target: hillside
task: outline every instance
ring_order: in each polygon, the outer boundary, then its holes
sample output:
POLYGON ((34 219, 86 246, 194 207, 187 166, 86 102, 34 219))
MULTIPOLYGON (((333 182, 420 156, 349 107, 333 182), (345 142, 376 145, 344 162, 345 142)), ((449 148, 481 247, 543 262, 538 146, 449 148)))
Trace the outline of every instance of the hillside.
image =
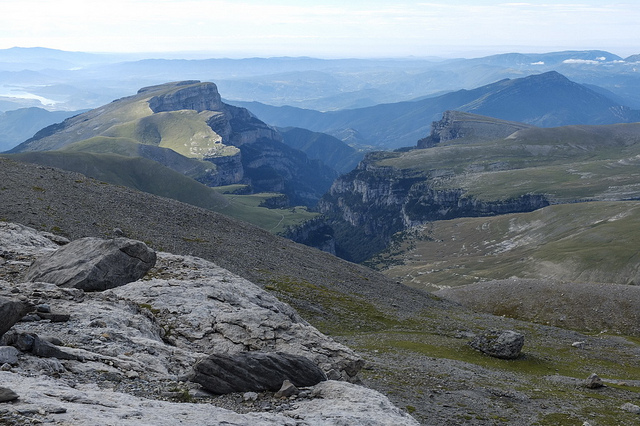
MULTIPOLYGON (((310 160, 303 152, 284 145, 280 134, 251 115, 247 110, 223 104, 215 84, 196 81, 184 81, 143 88, 135 95, 119 99, 111 103, 42 129, 31 138, 10 151, 14 153, 36 151, 73 151, 100 154, 116 154, 150 159, 209 186, 217 186, 241 183, 248 185, 255 192, 279 192, 285 194, 292 205, 313 205, 329 186, 337 172, 317 161, 310 160)), ((158 183, 145 183, 132 187, 158 186, 158 183)), ((104 170, 101 175, 114 175, 113 170, 104 170)))
POLYGON ((367 262, 391 278, 412 286, 433 291, 444 288, 463 286, 514 277, 560 282, 636 285, 640 280, 638 265, 640 261, 637 244, 640 216, 640 204, 636 201, 600 201, 549 206, 533 212, 508 214, 491 217, 472 217, 430 222, 410 229, 397 236, 390 248, 367 262))
MULTIPOLYGON (((553 204, 598 200, 607 201, 635 199, 639 198, 637 164, 640 153, 640 123, 604 126, 570 126, 555 128, 524 128, 503 139, 463 138, 453 139, 430 148, 395 152, 370 153, 355 170, 337 179, 318 205, 334 229, 337 253, 350 260, 363 261, 386 247, 395 233, 430 221, 531 211, 553 204)), ((440 132, 448 125, 446 119, 434 124, 434 130, 440 132)), ((513 125, 503 123, 510 133, 513 125)))
POLYGON ((603 95, 570 80, 554 71, 515 79, 507 79, 470 90, 461 90, 416 101, 377 105, 370 107, 339 111, 321 112, 290 107, 274 107, 257 103, 234 103, 251 109, 259 118, 272 125, 283 127, 293 126, 336 135, 347 129, 355 130, 362 138, 361 143, 387 150, 415 145, 416 141, 428 134, 430 123, 439 119, 444 110, 455 110, 542 127, 552 127, 583 124, 594 125, 633 122, 639 119, 639 113, 615 102, 603 95))
MULTIPOLYGON (((596 336, 471 312, 390 280, 366 268, 272 235, 265 231, 197 207, 92 180, 81 175, 0 158, 0 218, 55 232, 73 239, 88 235, 110 237, 117 227, 127 236, 145 241, 156 249, 199 256, 257 284, 294 306, 304 318, 334 339, 355 349, 368 363, 362 374, 363 383, 385 393, 395 404, 409 412, 423 424, 457 425, 463 422, 485 426, 499 422, 552 424, 559 418, 569 421, 632 422, 636 416, 619 408, 623 402, 635 400, 638 388, 636 355, 637 345, 634 340, 605 334, 596 336), (509 328, 525 333, 527 341, 522 358, 510 361, 492 358, 470 348, 467 342, 470 337, 485 330, 509 328), (575 387, 595 370, 608 384, 602 391, 575 387), (570 346, 579 340, 588 351, 570 346)), ((8 253, 3 252, 2 268, 9 268, 7 276, 15 278, 25 261, 15 263, 8 253)), ((180 261, 181 277, 193 276, 190 262, 180 261)), ((170 276, 174 268, 158 269, 159 278, 170 276)), ((178 282, 171 278, 171 287, 178 282)))

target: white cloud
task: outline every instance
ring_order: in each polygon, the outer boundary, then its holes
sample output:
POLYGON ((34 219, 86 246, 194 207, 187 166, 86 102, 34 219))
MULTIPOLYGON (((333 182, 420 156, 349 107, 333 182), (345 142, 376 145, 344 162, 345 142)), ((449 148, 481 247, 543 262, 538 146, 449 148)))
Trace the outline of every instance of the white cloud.
POLYGON ((593 60, 575 59, 567 59, 563 61, 563 63, 568 64, 600 64, 601 62, 597 60, 593 60))

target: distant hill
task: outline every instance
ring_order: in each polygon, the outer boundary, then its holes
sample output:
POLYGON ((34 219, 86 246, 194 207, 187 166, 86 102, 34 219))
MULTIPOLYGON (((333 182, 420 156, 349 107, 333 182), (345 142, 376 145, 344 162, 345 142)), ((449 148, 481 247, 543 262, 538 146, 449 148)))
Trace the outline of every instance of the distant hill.
POLYGON ((317 111, 297 109, 292 107, 275 107, 254 103, 234 103, 249 108, 264 121, 275 126, 294 126, 335 135, 346 129, 354 129, 370 144, 381 149, 392 149, 414 145, 417 140, 429 134, 430 122, 438 120, 444 110, 456 110, 543 127, 552 127, 576 124, 610 124, 640 120, 640 112, 618 104, 605 96, 570 80, 556 72, 549 72, 512 80, 507 79, 471 90, 462 90, 418 101, 379 105, 366 108, 321 113, 317 111))
POLYGON ((56 69, 70 69, 91 64, 96 64, 106 62, 114 59, 113 55, 104 55, 82 52, 76 52, 40 47, 14 47, 6 49, 0 49, 0 69, 7 70, 18 71, 28 69, 33 70, 56 69))
POLYGON ((241 59, 207 58, 201 54, 186 52, 181 53, 171 52, 151 54, 91 54, 39 48, 0 49, 0 79, 11 89, 0 93, 0 111, 32 106, 47 107, 37 99, 42 97, 55 103, 58 109, 77 110, 96 107, 131 93, 141 87, 155 85, 170 81, 191 79, 215 81, 226 99, 248 102, 254 101, 277 106, 289 105, 295 107, 325 111, 360 108, 382 104, 422 99, 461 89, 471 89, 505 79, 514 79, 554 70, 581 84, 601 87, 615 94, 620 104, 640 109, 640 76, 633 70, 637 65, 632 56, 624 59, 610 52, 595 50, 554 52, 529 54, 511 53, 470 59, 416 58, 390 59, 324 59, 301 57, 248 58, 241 59))
MULTIPOLYGON (((83 152, 147 158, 210 186, 217 186, 241 183, 247 185, 255 192, 277 192, 285 194, 292 205, 313 205, 329 187, 337 173, 317 160, 310 160, 303 152, 285 145, 280 134, 253 116, 249 111, 223 103, 215 84, 196 81, 182 81, 143 88, 135 95, 119 99, 111 103, 42 129, 31 138, 10 151, 12 153, 38 151, 83 152)), ((99 162, 102 166, 114 165, 113 158, 109 162, 99 162)), ((104 171, 103 175, 113 175, 112 171, 104 171)))
POLYGON ((31 137, 42 128, 61 121, 67 118, 80 113, 84 111, 49 111, 42 108, 33 107, 29 108, 23 108, 4 112, 0 112, 0 152, 11 149, 31 137))

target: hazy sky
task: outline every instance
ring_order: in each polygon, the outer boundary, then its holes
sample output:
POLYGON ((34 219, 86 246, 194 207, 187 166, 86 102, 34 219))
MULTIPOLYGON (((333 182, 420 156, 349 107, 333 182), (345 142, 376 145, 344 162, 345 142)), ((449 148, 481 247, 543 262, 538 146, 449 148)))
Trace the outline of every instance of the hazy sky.
POLYGON ((66 50, 102 52, 208 51, 214 56, 252 56, 384 57, 446 55, 473 56, 511 51, 536 52, 571 49, 603 49, 622 56, 640 53, 640 1, 618 1, 565 0, 560 3, 547 1, 507 2, 479 0, 415 1, 347 0, 300 1, 286 0, 259 1, 255 0, 55 0, 0 0, 0 48, 40 46, 66 50))

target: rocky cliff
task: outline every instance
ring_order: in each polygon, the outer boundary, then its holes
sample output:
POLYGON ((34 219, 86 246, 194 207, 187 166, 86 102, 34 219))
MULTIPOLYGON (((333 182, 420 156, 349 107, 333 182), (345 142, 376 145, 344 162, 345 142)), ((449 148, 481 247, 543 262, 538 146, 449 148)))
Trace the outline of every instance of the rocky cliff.
POLYGON ((507 213, 532 211, 550 204, 544 195, 528 194, 509 199, 491 200, 482 200, 469 195, 462 189, 437 188, 433 180, 447 174, 447 170, 433 170, 428 173, 411 169, 403 169, 379 165, 378 161, 387 154, 381 153, 374 153, 369 155, 351 172, 338 178, 329 191, 319 202, 318 208, 325 216, 333 229, 336 240, 336 253, 342 257, 357 262, 362 261, 386 247, 395 233, 426 222, 468 216, 488 216, 507 213))

